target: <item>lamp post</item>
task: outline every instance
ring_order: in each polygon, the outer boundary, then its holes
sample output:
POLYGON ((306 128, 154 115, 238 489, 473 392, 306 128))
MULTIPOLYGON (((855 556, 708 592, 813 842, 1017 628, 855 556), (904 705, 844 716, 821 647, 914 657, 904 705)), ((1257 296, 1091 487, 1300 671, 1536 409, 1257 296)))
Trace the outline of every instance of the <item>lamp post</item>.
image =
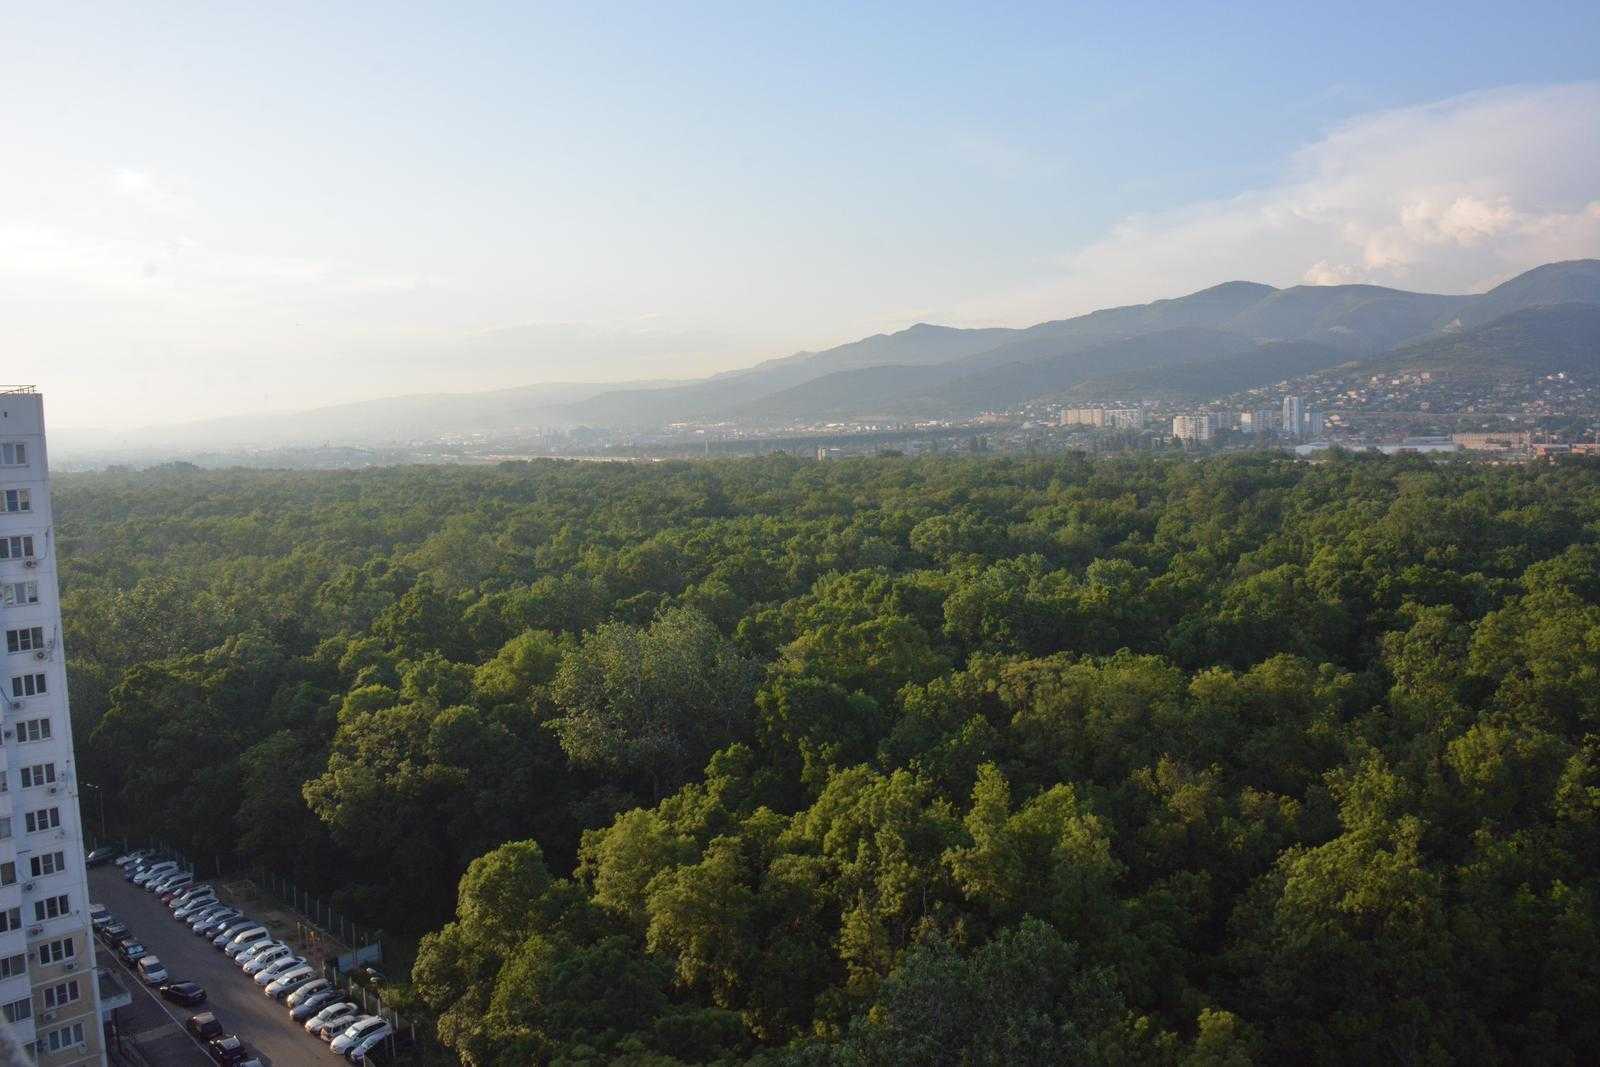
POLYGON ((106 837, 105 811, 104 806, 103 791, 101 787, 95 784, 86 782, 80 782, 81 787, 93 790, 97 801, 98 825, 101 838, 106 837))

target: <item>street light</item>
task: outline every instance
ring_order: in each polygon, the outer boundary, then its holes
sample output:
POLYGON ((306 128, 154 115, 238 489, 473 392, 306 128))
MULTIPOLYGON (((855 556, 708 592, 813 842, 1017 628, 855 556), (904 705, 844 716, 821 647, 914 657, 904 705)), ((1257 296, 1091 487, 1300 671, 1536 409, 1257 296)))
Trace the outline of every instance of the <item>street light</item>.
POLYGON ((106 835, 105 813, 103 791, 101 787, 95 784, 86 782, 80 782, 81 787, 94 790, 97 801, 99 833, 103 839, 106 835))

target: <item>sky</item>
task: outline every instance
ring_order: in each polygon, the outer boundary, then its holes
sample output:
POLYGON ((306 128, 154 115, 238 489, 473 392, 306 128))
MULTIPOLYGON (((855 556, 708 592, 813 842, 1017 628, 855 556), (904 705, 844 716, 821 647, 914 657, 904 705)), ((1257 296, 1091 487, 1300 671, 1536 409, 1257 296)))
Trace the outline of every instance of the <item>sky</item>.
POLYGON ((0 381, 39 384, 55 427, 119 429, 424 391, 468 391, 538 383, 693 377, 925 322, 1017 326, 1242 278, 1282 285, 1363 281, 1438 292, 1477 292, 1540 262, 1600 255, 1600 4, 1589 4, 984 4, 163 4, 7 4, 0 65, 0 381))

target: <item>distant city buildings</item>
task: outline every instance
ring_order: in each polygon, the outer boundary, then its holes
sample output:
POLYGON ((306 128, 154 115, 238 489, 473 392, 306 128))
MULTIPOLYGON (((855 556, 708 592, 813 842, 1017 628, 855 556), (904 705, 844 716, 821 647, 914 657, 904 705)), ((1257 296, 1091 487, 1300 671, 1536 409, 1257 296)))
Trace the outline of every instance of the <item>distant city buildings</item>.
POLYGON ((1220 420, 1216 413, 1179 414, 1172 418, 1171 435, 1187 445, 1209 441, 1215 436, 1220 420))
POLYGON ((1062 411, 1059 424, 1064 427, 1106 428, 1120 430, 1143 430, 1147 419, 1142 408, 1069 408, 1062 411))
POLYGON ((1303 426, 1303 410, 1300 396, 1285 396, 1282 402, 1281 429, 1284 434, 1294 437, 1301 437, 1303 426))
POLYGON ((1257 435, 1276 430, 1281 426, 1280 421, 1271 410, 1264 409, 1242 411, 1239 416, 1239 427, 1242 432, 1257 435))
POLYGON ((1494 432, 1475 432, 1455 433, 1451 434, 1451 440, 1464 449, 1474 451, 1528 451, 1532 444, 1532 434, 1527 431, 1496 431, 1494 432))

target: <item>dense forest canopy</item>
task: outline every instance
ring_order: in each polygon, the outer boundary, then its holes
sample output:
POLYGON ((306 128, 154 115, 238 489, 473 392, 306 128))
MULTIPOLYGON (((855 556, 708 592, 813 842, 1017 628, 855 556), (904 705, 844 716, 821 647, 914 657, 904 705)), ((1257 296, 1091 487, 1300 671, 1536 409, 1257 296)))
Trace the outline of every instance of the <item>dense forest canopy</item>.
POLYGON ((753 460, 683 464, 533 464, 298 474, 176 471, 60 477, 56 490, 64 613, 81 772, 106 790, 113 833, 153 837, 298 879, 370 921, 423 938, 409 993, 430 1010, 439 1036, 465 1064, 1314 1063, 1591 1063, 1600 1035, 1600 463, 1498 467, 1344 455, 1313 465, 1259 453, 1197 462, 1145 458, 753 460))

